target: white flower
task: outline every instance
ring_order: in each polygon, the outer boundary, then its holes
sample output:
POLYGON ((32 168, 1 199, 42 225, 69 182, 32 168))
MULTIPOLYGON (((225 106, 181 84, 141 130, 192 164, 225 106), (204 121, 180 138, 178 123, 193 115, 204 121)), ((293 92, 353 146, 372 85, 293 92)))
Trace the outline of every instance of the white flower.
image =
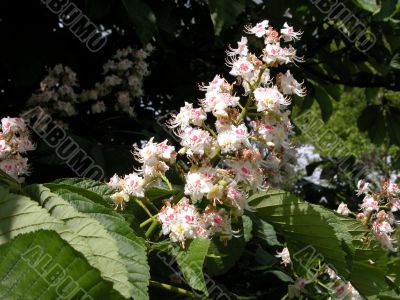
POLYGON ((357 184, 357 188, 356 193, 357 191, 357 196, 364 194, 366 195, 370 191, 369 184, 363 180, 359 180, 357 184))
POLYGON ((397 184, 390 182, 389 181, 387 188, 387 192, 392 194, 396 194, 400 193, 400 190, 397 184))
POLYGON ((247 80, 251 79, 253 76, 254 67, 252 63, 249 61, 247 57, 241 57, 238 59, 233 59, 228 65, 232 67, 231 71, 228 73, 234 76, 239 76, 244 78, 247 80))
POLYGON ((206 113, 200 108, 193 108, 193 104, 186 102, 185 101, 185 106, 180 108, 180 112, 175 116, 173 118, 169 123, 169 124, 171 128, 180 127, 181 129, 185 129, 187 127, 191 124, 198 126, 201 126, 206 119, 206 113))
POLYGON ((339 206, 338 205, 337 213, 347 216, 349 215, 350 211, 345 203, 341 202, 339 206))
POLYGON ((213 147, 214 140, 208 132, 204 130, 190 127, 186 127, 184 131, 180 133, 179 137, 181 138, 181 145, 186 148, 189 156, 198 155, 202 156, 208 154, 212 151, 213 147))
POLYGON ((238 43, 238 47, 239 48, 235 49, 229 46, 229 51, 227 51, 227 55, 230 56, 237 56, 235 55, 243 56, 247 56, 248 52, 247 42, 248 42, 247 38, 246 37, 242 37, 240 41, 238 43))
POLYGON ((282 93, 288 95, 296 94, 300 97, 304 97, 306 94, 305 88, 301 86, 303 85, 302 84, 296 81, 290 71, 289 69, 285 74, 280 73, 277 77, 277 82, 279 86, 282 93))
POLYGON ((284 264, 286 268, 286 266, 291 264, 291 260, 289 251, 287 247, 284 247, 281 252, 277 252, 277 255, 275 255, 277 258, 281 258, 281 264, 284 264))
POLYGON ((99 101, 94 104, 92 104, 91 109, 92 113, 94 114, 101 113, 106 111, 106 107, 103 101, 99 101))
POLYGON ((112 195, 111 194, 111 198, 115 205, 115 209, 117 209, 120 207, 122 211, 125 207, 125 202, 128 202, 129 200, 129 195, 126 193, 122 192, 118 192, 112 195))
POLYGON ((190 172, 186 175, 185 194, 191 196, 192 201, 196 202, 200 200, 209 193, 213 186, 212 177, 213 179, 213 173, 211 169, 207 168, 201 168, 194 172, 190 172))
POLYGON ((11 151, 11 148, 9 144, 4 140, 0 140, 0 159, 4 159, 8 157, 11 151))
POLYGON ((16 118, 6 117, 1 119, 1 129, 4 134, 15 133, 21 132, 26 130, 26 126, 24 122, 21 118, 16 118))
POLYGON ((295 32, 292 27, 287 24, 287 22, 284 23, 284 28, 282 28, 280 32, 281 32, 282 37, 284 40, 286 42, 294 40, 299 40, 301 37, 302 33, 301 31, 295 32))
POLYGON ((249 26, 245 27, 247 33, 256 35, 257 37, 261 37, 266 34, 267 30, 265 29, 268 27, 269 21, 267 20, 263 20, 262 22, 258 23, 253 27, 249 26))
POLYGON ((281 106, 288 106, 291 102, 283 96, 275 86, 271 88, 262 88, 260 87, 255 89, 254 94, 255 99, 256 101, 257 111, 274 110, 279 110, 281 106))
POLYGON ((290 62, 289 57, 288 59, 287 54, 283 48, 281 48, 279 43, 275 44, 267 44, 266 47, 263 52, 263 61, 269 65, 272 65, 286 63, 290 62))
POLYGON ((227 153, 236 151, 243 148, 247 147, 252 148, 248 139, 249 135, 247 128, 244 124, 242 124, 238 126, 231 125, 229 129, 224 130, 218 133, 217 141, 222 150, 222 153, 227 153))
POLYGON ((123 191, 127 194, 131 195, 135 197, 143 198, 144 196, 144 181, 142 177, 135 173, 132 173, 124 176, 124 187, 123 191))
POLYGON ((363 199, 363 203, 359 206, 365 211, 363 212, 371 212, 375 210, 376 211, 378 210, 379 206, 378 202, 376 201, 375 200, 372 196, 368 195, 363 199))

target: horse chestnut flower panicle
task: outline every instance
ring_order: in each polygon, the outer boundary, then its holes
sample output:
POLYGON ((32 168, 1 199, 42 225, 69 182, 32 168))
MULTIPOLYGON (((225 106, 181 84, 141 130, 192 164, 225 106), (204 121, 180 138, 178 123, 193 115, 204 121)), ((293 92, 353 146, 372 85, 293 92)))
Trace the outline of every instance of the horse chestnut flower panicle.
POLYGON ((36 147, 31 141, 29 136, 30 134, 26 125, 23 119, 7 117, 1 119, 0 146, 0 169, 12 177, 20 182, 24 181, 23 175, 28 175, 29 171, 28 158, 21 156, 28 151, 33 151, 36 147))
MULTIPOLYGON (((400 191, 397 184, 389 181, 383 182, 381 190, 375 192, 373 191, 370 183, 360 180, 357 185, 356 191, 358 196, 364 195, 362 202, 359 206, 362 212, 357 214, 356 217, 360 222, 371 227, 372 232, 377 240, 380 241, 382 248, 391 252, 396 252, 395 244, 397 241, 390 236, 395 231, 394 227, 396 223, 393 213, 400 209, 400 201, 398 198, 400 191)), ((339 206, 337 212, 343 214, 348 215, 350 212, 346 205, 342 202, 339 206)))
MULTIPOLYGON (((198 106, 188 102, 167 123, 177 136, 182 148, 177 151, 180 155, 186 155, 190 166, 183 176, 185 197, 176 203, 172 200, 167 200, 158 215, 158 222, 161 223, 164 235, 168 235, 173 242, 177 242, 184 246, 187 239, 210 238, 215 235, 226 242, 236 235, 232 222, 236 222, 245 210, 252 210, 247 201, 250 194, 278 185, 293 173, 294 149, 289 137, 293 134, 289 117, 290 113, 287 109, 291 102, 291 95, 305 96, 305 90, 288 69, 283 73, 274 72, 275 67, 301 61, 294 47, 284 43, 298 40, 302 34, 286 24, 280 32, 269 26, 269 21, 265 20, 254 26, 247 26, 245 32, 262 39, 264 49, 258 54, 250 52, 247 37, 242 37, 237 44, 237 48, 228 47, 226 63, 235 79, 232 84, 220 75, 215 75, 210 83, 199 86, 206 95, 199 102, 198 106)), ((145 197, 145 190, 152 186, 160 186, 165 183, 172 190, 172 186, 167 177, 169 169, 175 166, 176 153, 174 148, 165 142, 158 144, 152 139, 140 149, 136 147, 134 154, 136 159, 142 164, 134 178, 133 184, 128 190, 125 180, 114 176, 108 183, 119 191, 138 198, 145 197)), ((114 198, 122 207, 125 203, 124 195, 117 194, 114 198)))

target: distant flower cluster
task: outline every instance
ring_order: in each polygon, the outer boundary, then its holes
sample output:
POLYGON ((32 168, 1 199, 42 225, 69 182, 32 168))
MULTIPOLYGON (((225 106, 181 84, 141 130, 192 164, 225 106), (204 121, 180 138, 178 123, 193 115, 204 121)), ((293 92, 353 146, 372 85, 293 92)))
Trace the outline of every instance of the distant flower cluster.
MULTIPOLYGON (((400 210, 400 189, 397 184, 389 181, 383 182, 381 191, 375 192, 372 190, 371 185, 367 182, 360 180, 356 191, 358 196, 364 195, 363 201, 360 205, 361 212, 356 215, 357 219, 365 224, 370 225, 375 236, 381 243, 382 247, 387 250, 393 252, 397 251, 394 245, 396 241, 390 236, 394 231, 395 219, 393 212, 400 210)), ((350 212, 351 213, 346 204, 341 203, 338 208, 337 212, 347 216, 350 212)))
POLYGON ((28 158, 22 156, 28 151, 32 151, 36 148, 29 138, 29 132, 27 126, 21 118, 15 118, 7 117, 1 119, 0 146, 0 169, 15 179, 21 182, 25 180, 23 176, 29 174, 28 158))
POLYGON ((77 74, 68 67, 60 64, 49 70, 47 75, 42 81, 40 85, 40 90, 31 96, 27 103, 29 107, 40 106, 49 113, 62 118, 75 116, 79 113, 84 114, 96 114, 111 110, 129 114, 131 117, 134 113, 134 100, 143 96, 143 79, 150 74, 146 60, 153 50, 152 45, 148 45, 143 49, 135 50, 130 47, 118 50, 112 57, 103 67, 103 80, 95 84, 94 88, 80 92, 77 74))
POLYGON ((153 50, 153 47, 149 44, 143 49, 135 50, 130 47, 123 49, 117 51, 108 62, 104 64, 103 69, 104 81, 96 83, 94 88, 89 90, 83 91, 80 98, 82 102, 89 102, 90 106, 90 112, 93 114, 101 113, 109 110, 113 110, 129 114, 132 117, 134 113, 134 99, 140 98, 144 95, 143 86, 143 79, 150 74, 146 60, 153 50))
MULTIPOLYGON (((249 51, 247 38, 243 37, 238 43, 238 48, 230 48, 227 52, 227 64, 231 69, 230 74, 236 77, 236 82, 230 83, 220 75, 216 75, 212 81, 199 87, 205 94, 198 108, 187 102, 167 123, 180 140, 181 148, 177 154, 185 155, 191 166, 185 174, 184 194, 188 197, 175 204, 168 201, 157 216, 163 228, 163 233, 184 246, 184 240, 217 235, 225 242, 235 236, 230 222, 237 220, 246 210, 250 210, 247 200, 249 193, 266 190, 269 186, 276 186, 293 173, 293 164, 295 160, 295 150, 289 138, 292 133, 292 127, 287 109, 291 102, 291 95, 305 96, 305 91, 300 82, 296 81, 289 70, 284 73, 276 71, 276 67, 302 61, 292 46, 280 44, 299 39, 301 34, 286 24, 280 34, 268 25, 268 21, 264 21, 253 27, 246 27, 247 32, 263 39, 265 46, 260 57, 249 51), (239 96, 240 91, 244 91, 243 95, 239 96)), ((143 197, 143 191, 154 184, 169 183, 165 173, 175 163, 176 155, 174 147, 168 145, 166 141, 158 144, 151 139, 144 147, 135 149, 135 158, 143 165, 140 169, 129 175, 134 178, 134 189, 127 188, 127 178, 113 177, 109 184, 128 196, 143 197)), ((125 197, 115 196, 117 208, 122 204, 117 199, 124 201, 125 197)))
POLYGON ((48 71, 48 75, 44 78, 40 84, 40 90, 36 93, 32 95, 26 104, 30 107, 40 106, 45 109, 50 113, 59 115, 61 117, 70 117, 78 114, 77 106, 79 102, 79 96, 77 92, 78 85, 77 74, 70 69, 69 67, 59 64, 48 71))

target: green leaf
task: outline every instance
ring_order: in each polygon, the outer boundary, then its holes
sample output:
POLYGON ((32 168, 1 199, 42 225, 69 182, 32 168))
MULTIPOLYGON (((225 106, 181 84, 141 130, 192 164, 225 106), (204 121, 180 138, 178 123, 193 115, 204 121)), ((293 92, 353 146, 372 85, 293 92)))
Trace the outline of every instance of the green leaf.
POLYGON ((93 202, 88 198, 64 188, 66 185, 49 184, 44 185, 49 188, 52 192, 58 195, 73 206, 78 211, 84 213, 99 222, 115 240, 121 257, 125 262, 128 273, 129 281, 133 286, 132 295, 135 295, 135 299, 148 299, 147 292, 147 288, 149 284, 150 276, 145 243, 143 239, 137 236, 122 216, 111 209, 93 202))
POLYGON ((400 70, 400 52, 397 52, 392 58, 390 62, 390 67, 397 70, 400 70))
POLYGON ((348 268, 346 262, 346 257, 347 253, 342 249, 342 243, 348 244, 351 237, 346 232, 340 233, 340 226, 336 229, 330 224, 333 220, 335 216, 332 212, 319 206, 300 201, 294 196, 286 192, 275 190, 268 191, 270 192, 254 195, 249 198, 249 204, 253 207, 257 209, 256 215, 274 226, 278 233, 282 234, 285 238, 287 242, 293 258, 296 259, 296 254, 309 249, 313 255, 322 255, 325 260, 336 268, 342 275, 348 275, 348 268))
POLYGON ((354 3, 361 8, 368 11, 373 13, 377 13, 380 9, 380 5, 378 4, 376 0, 353 0, 354 3))
POLYGON ((245 247, 245 242, 243 236, 239 237, 233 237, 226 245, 217 238, 212 239, 207 256, 205 264, 207 274, 211 276, 218 276, 224 274, 230 270, 235 264, 237 260, 241 257, 245 247))
POLYGON ((332 99, 330 95, 325 91, 325 89, 319 86, 315 86, 315 98, 317 101, 320 107, 322 118, 325 122, 327 122, 333 112, 332 99))
POLYGON ((186 250, 179 249, 173 248, 172 254, 176 259, 178 264, 187 283, 189 285, 193 288, 203 292, 208 296, 208 292, 204 278, 203 269, 204 262, 210 245, 210 239, 195 239, 190 242, 186 250))
POLYGON ((290 276, 283 272, 278 270, 274 270, 270 271, 266 271, 265 273, 269 274, 273 274, 274 275, 279 279, 284 282, 289 283, 293 283, 293 279, 290 276))
POLYGON ((383 142, 386 134, 385 127, 385 120, 379 105, 370 105, 365 108, 358 119, 358 126, 361 131, 368 131, 368 134, 372 142, 379 145, 383 142))
POLYGON ((0 263, 0 299, 21 299, 32 300, 39 299, 43 300, 60 299, 126 299, 112 289, 112 282, 107 281, 102 278, 99 271, 91 266, 82 254, 75 250, 54 231, 44 231, 42 230, 31 233, 20 235, 7 243, 0 246, 0 255, 2 259, 0 263))
POLYGON ((213 21, 215 35, 219 35, 223 29, 233 25, 237 22, 237 18, 240 14, 244 12, 246 5, 246 0, 208 0, 209 7, 212 23, 213 21))
MULTIPOLYGON (((117 238, 113 232, 108 230, 104 225, 113 226, 117 226, 115 223, 105 224, 86 214, 82 213, 77 210, 66 200, 61 196, 51 192, 49 189, 42 185, 32 185, 25 188, 25 191, 55 218, 62 221, 68 229, 72 231, 77 240, 81 242, 80 247, 74 246, 79 252, 83 253, 91 265, 97 268, 101 273, 102 277, 113 282, 116 290, 126 297, 132 297, 137 291, 138 287, 143 285, 139 282, 134 283, 130 281, 131 275, 128 271, 128 266, 127 259, 120 255, 124 249, 121 244, 117 242, 117 238)), ((147 299, 147 295, 140 294, 138 299, 147 299)), ((114 218, 112 222, 117 222, 118 218, 114 218)), ((146 274, 142 274, 141 277, 146 278, 146 274)))
POLYGON ((147 5, 145 1, 137 0, 121 0, 127 12, 129 18, 135 28, 138 35, 142 43, 148 43, 153 36, 156 29, 156 17, 151 8, 147 5))
POLYGON ((255 230, 254 231, 254 235, 259 238, 265 241, 268 245, 273 246, 281 246, 281 244, 278 240, 276 233, 276 232, 273 226, 260 218, 254 215, 250 215, 253 221, 255 230))

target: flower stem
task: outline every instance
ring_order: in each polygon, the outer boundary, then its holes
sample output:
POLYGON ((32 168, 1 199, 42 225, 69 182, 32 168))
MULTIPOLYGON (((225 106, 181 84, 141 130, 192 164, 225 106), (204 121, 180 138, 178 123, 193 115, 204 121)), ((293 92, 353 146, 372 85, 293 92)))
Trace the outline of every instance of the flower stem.
POLYGON ((170 292, 173 293, 190 297, 192 299, 201 299, 203 298, 199 296, 194 293, 184 289, 164 283, 162 283, 152 280, 150 280, 150 286, 160 289, 162 289, 170 292))
POLYGON ((166 176, 162 174, 160 174, 161 179, 166 183, 170 191, 171 190, 172 192, 173 188, 172 185, 166 176))
POLYGON ((142 228, 149 224, 149 223, 153 222, 155 218, 156 218, 158 214, 156 215, 155 215, 151 217, 144 221, 145 222, 140 223, 139 227, 142 228))
POLYGON ((154 231, 158 224, 158 221, 155 219, 154 218, 152 223, 148 229, 145 233, 146 238, 149 238, 153 231, 154 231))
POLYGON ((148 210, 148 209, 141 201, 136 199, 137 200, 135 200, 138 205, 143 208, 143 210, 147 213, 149 217, 153 217, 152 213, 148 210))

